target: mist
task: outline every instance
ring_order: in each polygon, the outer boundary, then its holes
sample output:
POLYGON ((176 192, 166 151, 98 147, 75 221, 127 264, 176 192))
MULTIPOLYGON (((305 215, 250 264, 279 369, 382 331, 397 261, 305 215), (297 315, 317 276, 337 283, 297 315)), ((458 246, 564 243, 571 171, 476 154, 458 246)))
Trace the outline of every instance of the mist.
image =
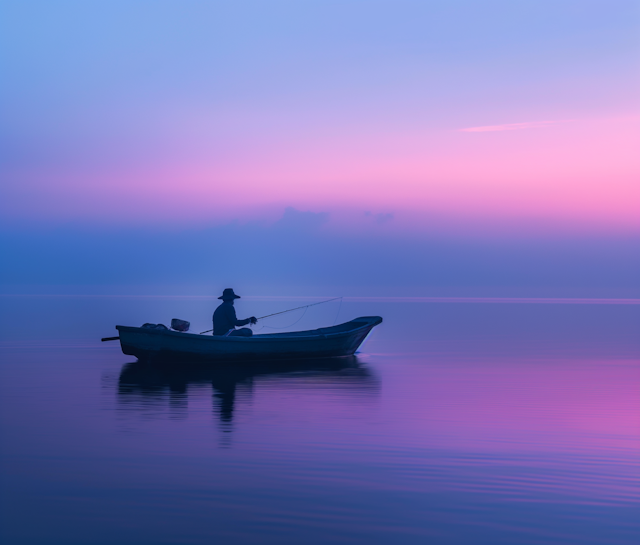
POLYGON ((391 215, 371 215, 372 227, 369 231, 330 226, 330 214, 301 211, 288 207, 277 222, 235 222, 203 228, 183 228, 152 226, 145 228, 110 228, 73 224, 52 228, 4 229, 0 234, 3 262, 0 278, 3 293, 123 293, 211 295, 230 285, 252 295, 455 296, 628 297, 640 297, 640 238, 633 236, 593 236, 465 237, 448 234, 393 231, 386 226, 394 221, 391 215))

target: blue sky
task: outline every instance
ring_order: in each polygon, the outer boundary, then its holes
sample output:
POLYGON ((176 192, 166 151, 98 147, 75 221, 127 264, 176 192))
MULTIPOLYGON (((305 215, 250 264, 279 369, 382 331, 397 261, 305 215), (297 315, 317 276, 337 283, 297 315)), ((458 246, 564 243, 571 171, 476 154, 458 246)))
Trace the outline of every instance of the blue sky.
POLYGON ((0 1, 0 67, 5 83, 0 89, 0 238, 6 264, 0 271, 0 282, 8 291, 29 285, 166 286, 184 276, 191 287, 243 282, 252 291, 417 293, 498 290, 562 294, 638 294, 640 235, 640 4, 636 1, 557 1, 345 2, 30 2, 0 1))

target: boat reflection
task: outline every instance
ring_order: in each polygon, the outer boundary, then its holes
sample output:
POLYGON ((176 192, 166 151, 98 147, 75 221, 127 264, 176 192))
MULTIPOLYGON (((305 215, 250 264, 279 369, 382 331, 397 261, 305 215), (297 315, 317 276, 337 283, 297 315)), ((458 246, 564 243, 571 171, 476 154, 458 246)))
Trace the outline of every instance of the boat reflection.
POLYGON ((251 395, 257 383, 268 384, 273 387, 274 383, 289 390, 312 389, 321 389, 340 393, 342 397, 358 398, 376 396, 379 391, 379 382, 377 377, 359 362, 356 356, 350 357, 292 361, 280 361, 253 363, 237 363, 221 366, 209 366, 193 364, 165 364, 138 361, 124 365, 121 370, 118 382, 118 398, 122 407, 131 409, 169 404, 173 416, 181 415, 186 416, 190 394, 195 391, 202 392, 203 387, 211 384, 213 395, 212 399, 214 412, 225 429, 229 432, 238 400, 251 395))

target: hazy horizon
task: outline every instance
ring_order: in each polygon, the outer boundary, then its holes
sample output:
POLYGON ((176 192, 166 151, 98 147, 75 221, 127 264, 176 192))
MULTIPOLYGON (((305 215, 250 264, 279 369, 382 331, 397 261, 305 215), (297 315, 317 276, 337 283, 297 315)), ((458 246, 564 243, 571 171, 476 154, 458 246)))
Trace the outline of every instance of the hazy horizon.
POLYGON ((288 208, 277 222, 238 222, 206 228, 180 229, 79 228, 73 225, 45 231, 37 230, 0 234, 6 260, 0 272, 0 287, 3 293, 83 293, 213 295, 229 285, 251 295, 435 296, 580 297, 640 297, 640 265, 639 238, 573 235, 487 236, 459 236, 429 232, 399 233, 389 228, 395 219, 380 221, 363 215, 361 219, 369 222, 367 228, 349 232, 331 227, 331 214, 316 214, 288 208))

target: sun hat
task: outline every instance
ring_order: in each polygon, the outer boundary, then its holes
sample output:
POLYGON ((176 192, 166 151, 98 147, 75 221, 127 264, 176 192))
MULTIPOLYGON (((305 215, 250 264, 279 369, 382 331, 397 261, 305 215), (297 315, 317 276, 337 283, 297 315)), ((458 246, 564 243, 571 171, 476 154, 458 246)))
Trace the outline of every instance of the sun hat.
POLYGON ((232 288, 227 288, 223 290, 223 295, 217 298, 226 301, 231 300, 238 299, 241 297, 237 295, 236 295, 233 290, 232 288))

